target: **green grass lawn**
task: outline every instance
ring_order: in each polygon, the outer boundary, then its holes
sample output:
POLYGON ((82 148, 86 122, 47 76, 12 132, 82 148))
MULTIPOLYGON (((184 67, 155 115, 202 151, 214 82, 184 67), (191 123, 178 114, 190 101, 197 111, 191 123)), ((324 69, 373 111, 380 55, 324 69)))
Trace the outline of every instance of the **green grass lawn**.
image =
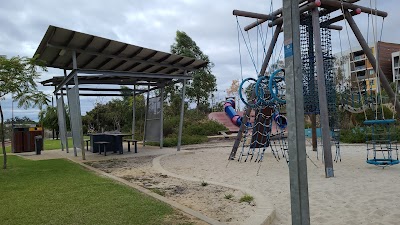
MULTIPOLYGON (((88 171, 79 165, 64 159, 34 161, 23 159, 17 156, 9 156, 8 169, 0 171, 0 185, 1 189, 0 208, 0 224, 6 224, 10 225, 17 224, 130 224, 141 224, 145 225, 158 224, 189 224, 185 222, 169 221, 178 213, 168 205, 109 179, 98 176, 92 172, 88 171)), ((0 156, 0 161, 4 160, 0 156)))
MULTIPOLYGON (((44 150, 48 150, 61 149, 61 140, 51 139, 45 139, 43 148, 44 150)), ((68 138, 68 145, 70 149, 73 145, 73 143, 72 138, 68 138)), ((7 146, 6 148, 6 152, 9 153, 11 152, 11 146, 7 146)), ((84 139, 89 139, 89 137, 88 136, 84 136, 84 139)), ((86 146, 85 147, 86 149, 86 146)))
MULTIPOLYGON (((61 140, 51 139, 45 139, 43 149, 46 150, 61 149, 61 140)), ((73 143, 72 138, 68 138, 68 145, 70 149, 73 145, 73 143)), ((83 138, 86 139, 86 137, 83 138)), ((85 147, 86 149, 86 146, 85 147)))

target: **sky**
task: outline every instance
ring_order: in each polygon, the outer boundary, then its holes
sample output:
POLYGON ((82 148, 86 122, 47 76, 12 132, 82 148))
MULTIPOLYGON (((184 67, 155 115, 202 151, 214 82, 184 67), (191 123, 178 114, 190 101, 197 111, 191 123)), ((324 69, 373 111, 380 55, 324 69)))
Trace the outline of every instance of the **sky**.
MULTIPOLYGON (((281 7, 283 0, 232 0, 226 1, 204 0, 144 0, 126 1, 118 0, 108 1, 90 0, 86 1, 70 0, 61 1, 43 0, 30 1, 26 0, 14 0, 12 1, 2 1, 0 9, 0 55, 13 56, 25 56, 32 57, 45 33, 49 25, 57 26, 161 51, 169 52, 177 30, 186 32, 215 65, 212 71, 217 79, 218 91, 214 93, 218 101, 225 98, 227 89, 235 78, 241 80, 248 77, 256 77, 258 71, 261 66, 265 47, 265 42, 267 47, 273 31, 265 25, 261 28, 252 30, 247 33, 238 32, 238 23, 241 28, 255 21, 254 19, 237 18, 231 14, 234 9, 267 14, 281 7)), ((396 0, 361 0, 357 4, 382 10, 388 12, 389 16, 384 20, 381 40, 394 43, 399 42, 400 32, 398 28, 400 17, 396 0)), ((381 18, 374 19, 363 13, 354 18, 365 37, 369 37, 369 43, 374 39, 373 30, 377 31, 376 39, 380 41, 382 22, 381 18), (376 27, 371 26, 372 22, 376 23, 376 27)), ((349 27, 347 36, 345 22, 337 22, 344 27, 339 36, 339 31, 332 31, 332 44, 334 53, 340 52, 340 36, 343 50, 359 46, 349 27)), ((106 102, 110 98, 81 97, 81 106, 83 114, 93 108, 96 102, 106 102)), ((26 116, 37 121, 38 109, 19 109, 14 102, 14 116, 26 116)), ((11 95, 0 100, 4 111, 5 118, 11 118, 12 106, 11 95)), ((63 71, 56 69, 51 69, 43 73, 39 81, 63 75, 63 71)), ((281 34, 273 56, 274 61, 282 58, 282 46, 283 34, 281 34)), ((51 95, 53 88, 43 87, 39 85, 39 89, 51 95)), ((335 13, 331 17, 339 15, 335 13)))

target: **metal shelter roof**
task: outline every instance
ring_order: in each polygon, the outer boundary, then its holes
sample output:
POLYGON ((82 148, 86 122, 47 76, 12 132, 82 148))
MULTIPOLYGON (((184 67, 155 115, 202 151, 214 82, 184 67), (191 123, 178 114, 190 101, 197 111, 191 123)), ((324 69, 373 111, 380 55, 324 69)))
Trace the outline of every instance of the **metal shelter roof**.
MULTIPOLYGON (((47 67, 57 68, 67 70, 72 70, 71 73, 86 74, 85 76, 79 76, 79 84, 108 84, 129 85, 133 84, 154 86, 170 82, 174 79, 190 79, 191 75, 185 75, 185 71, 188 72, 196 70, 206 66, 208 62, 191 58, 150 49, 125 43, 71 30, 50 25, 47 30, 34 56, 39 55, 38 59, 45 61, 47 67), (72 53, 76 52, 77 69, 73 70, 73 64, 72 53)), ((70 78, 66 80, 61 75, 41 82, 45 86, 57 86, 71 82, 70 78)))

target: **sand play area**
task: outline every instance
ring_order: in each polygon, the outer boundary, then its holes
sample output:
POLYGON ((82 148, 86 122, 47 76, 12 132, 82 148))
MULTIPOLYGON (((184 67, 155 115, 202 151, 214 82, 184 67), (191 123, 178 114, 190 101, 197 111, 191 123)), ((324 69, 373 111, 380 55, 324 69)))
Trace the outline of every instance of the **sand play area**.
MULTIPOLYGON (((184 146, 182 151, 178 152, 173 148, 160 149, 156 147, 140 148, 140 153, 112 154, 105 157, 97 154, 87 153, 88 160, 83 161, 78 157, 74 157, 72 153, 67 154, 59 150, 45 151, 39 156, 32 153, 22 153, 18 155, 34 160, 39 160, 55 158, 68 158, 79 163, 84 163, 90 167, 98 169, 109 175, 156 194, 202 214, 213 221, 213 224, 248 225, 270 224, 277 225, 291 224, 289 181, 288 165, 284 159, 277 161, 269 149, 261 165, 254 162, 247 162, 227 161, 234 141, 215 141, 198 145, 184 146), (239 201, 245 194, 255 198, 247 201, 239 201)), ((400 185, 400 165, 389 167, 384 169, 366 163, 366 145, 341 145, 342 162, 334 163, 335 178, 326 179, 324 172, 324 166, 321 160, 321 153, 318 161, 316 153, 307 148, 307 154, 311 159, 307 159, 311 224, 346 225, 372 224, 377 225, 395 225, 400 224, 400 195, 397 190, 400 185)), ((202 225, 207 224, 192 214, 190 224, 202 225)))
MULTIPOLYGON (((169 154, 128 158, 123 158, 90 163, 94 167, 135 183, 202 213, 207 216, 226 224, 248 224, 252 222, 251 217, 255 214, 261 214, 259 206, 266 207, 264 217, 270 216, 273 220, 271 224, 291 224, 289 182, 288 166, 284 160, 278 161, 268 152, 257 176, 260 163, 248 162, 227 161, 231 148, 231 142, 221 142, 192 146, 186 146, 184 150, 179 153, 168 150, 169 154), (239 202, 240 197, 249 193, 256 198, 250 202, 239 202), (225 198, 226 195, 233 195, 230 199, 225 198), (225 187, 213 184, 222 183, 225 187)), ((397 188, 400 184, 400 166, 388 167, 384 169, 365 163, 366 155, 365 145, 341 145, 342 161, 334 164, 335 178, 326 179, 324 175, 324 168, 321 159, 317 160, 315 151, 307 150, 310 160, 307 159, 311 221, 312 224, 358 224, 400 224, 400 195, 397 188)))
MULTIPOLYGON (((317 161, 315 152, 308 150, 308 155, 317 164, 318 168, 308 160, 308 171, 311 223, 318 224, 400 224, 400 195, 397 190, 400 185, 400 167, 396 166, 383 169, 365 163, 366 155, 364 145, 347 146, 342 147, 342 162, 334 163, 335 178, 325 179, 322 161, 317 161)), ((273 224, 290 224, 290 203, 288 167, 284 161, 277 162, 270 152, 261 166, 259 176, 255 175, 259 165, 255 163, 246 163, 230 162, 226 168, 226 158, 231 148, 221 147, 195 150, 195 154, 169 156, 162 160, 162 165, 168 170, 178 174, 188 175, 207 180, 213 180, 251 189, 263 195, 267 201, 274 205, 277 215, 273 224)))

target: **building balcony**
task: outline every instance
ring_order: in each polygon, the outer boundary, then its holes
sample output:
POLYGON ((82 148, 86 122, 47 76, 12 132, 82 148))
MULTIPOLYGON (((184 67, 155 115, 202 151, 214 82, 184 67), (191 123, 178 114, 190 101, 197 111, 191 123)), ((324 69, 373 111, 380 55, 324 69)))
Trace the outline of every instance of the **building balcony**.
POLYGON ((364 65, 360 66, 355 66, 353 70, 353 67, 351 72, 356 72, 366 70, 366 66, 364 65))
POLYGON ((357 79, 360 80, 364 80, 368 77, 364 76, 357 76, 357 79))
POLYGON ((365 55, 360 55, 358 56, 354 56, 353 61, 352 59, 353 62, 358 61, 365 60, 366 59, 365 55))

